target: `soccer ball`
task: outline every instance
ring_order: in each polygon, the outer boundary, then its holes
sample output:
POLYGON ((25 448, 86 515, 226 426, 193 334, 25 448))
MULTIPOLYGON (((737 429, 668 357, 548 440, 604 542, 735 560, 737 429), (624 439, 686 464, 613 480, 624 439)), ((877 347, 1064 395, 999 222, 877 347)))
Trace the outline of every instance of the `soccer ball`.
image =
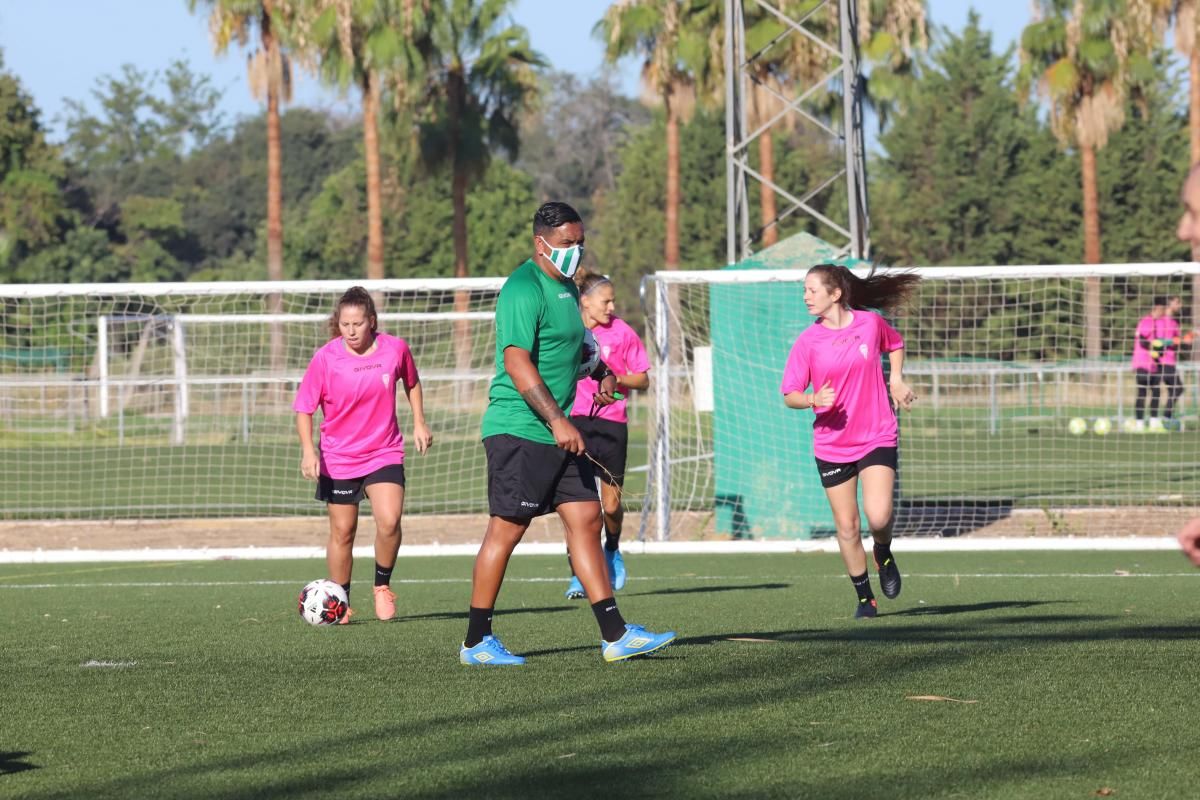
POLYGON ((1103 436, 1109 434, 1112 429, 1112 425, 1111 420, 1105 417, 1097 418, 1093 425, 1093 431, 1096 435, 1103 436))
POLYGON ((577 379, 581 379, 590 375, 596 368, 600 361, 600 348, 591 330, 585 329, 581 352, 581 358, 577 373, 577 379))
POLYGON ((298 606, 300 617, 311 625, 320 626, 336 624, 341 621, 348 609, 348 597, 342 586, 328 579, 318 579, 307 584, 300 592, 298 606))
POLYGON ((1068 425, 1068 430, 1071 434, 1076 436, 1084 434, 1088 428, 1087 420, 1077 417, 1072 419, 1071 419, 1068 425))

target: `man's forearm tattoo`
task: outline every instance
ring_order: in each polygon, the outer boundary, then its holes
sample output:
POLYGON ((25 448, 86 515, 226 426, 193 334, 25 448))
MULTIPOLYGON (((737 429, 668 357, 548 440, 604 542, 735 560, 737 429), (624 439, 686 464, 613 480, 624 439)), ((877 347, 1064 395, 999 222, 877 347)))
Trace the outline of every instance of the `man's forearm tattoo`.
POLYGON ((543 383, 539 383, 521 393, 523 399, 534 411, 548 423, 561 418, 565 416, 562 410, 555 401, 548 387, 543 383))

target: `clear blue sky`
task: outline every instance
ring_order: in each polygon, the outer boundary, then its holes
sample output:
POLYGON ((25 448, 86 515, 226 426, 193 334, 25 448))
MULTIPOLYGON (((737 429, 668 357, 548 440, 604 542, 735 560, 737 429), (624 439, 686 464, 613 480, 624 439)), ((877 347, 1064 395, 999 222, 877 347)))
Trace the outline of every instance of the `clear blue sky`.
MULTIPOLYGON (((87 100, 97 77, 116 73, 128 62, 147 72, 162 70, 179 57, 187 60, 196 72, 208 75, 224 93, 223 108, 228 119, 258 111, 245 83, 245 55, 236 49, 221 58, 212 54, 205 15, 190 15, 184 0, 0 0, 0 43, 6 68, 16 73, 41 110, 44 120, 58 138, 64 98, 87 100)), ((591 35, 591 28, 610 4, 609 0, 516 0, 513 17, 530 31, 534 47, 545 55, 555 68, 589 77, 602 70, 601 46, 591 35)), ((965 24, 969 6, 980 7, 983 26, 994 31, 997 48, 1013 42, 1028 19, 1028 5, 1010 0, 929 0, 931 22, 958 30, 965 24)), ((358 102, 339 99, 337 92, 321 86, 313 79, 302 75, 297 78, 295 99, 298 104, 324 108, 353 110, 358 102)), ((620 85, 630 94, 636 93, 637 64, 625 63, 620 68, 620 85)))

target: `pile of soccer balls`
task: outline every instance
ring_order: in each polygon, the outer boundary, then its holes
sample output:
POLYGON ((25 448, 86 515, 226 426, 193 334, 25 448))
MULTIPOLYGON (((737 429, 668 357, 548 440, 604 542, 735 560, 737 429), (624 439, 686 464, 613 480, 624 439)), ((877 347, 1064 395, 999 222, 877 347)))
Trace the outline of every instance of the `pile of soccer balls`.
POLYGON ((1073 435, 1079 436, 1088 432, 1089 428, 1097 435, 1103 436, 1109 434, 1113 429, 1112 421, 1106 417, 1097 418, 1090 426, 1086 419, 1079 417, 1072 418, 1068 425, 1068 431, 1073 435))

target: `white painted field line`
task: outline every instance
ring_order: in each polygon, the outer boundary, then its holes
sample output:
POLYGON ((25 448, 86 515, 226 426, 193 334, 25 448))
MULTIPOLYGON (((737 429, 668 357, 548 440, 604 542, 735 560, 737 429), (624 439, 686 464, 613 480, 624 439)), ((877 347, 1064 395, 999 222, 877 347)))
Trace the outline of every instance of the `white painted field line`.
MULTIPOLYGON (((300 580, 253 580, 249 581, 167 581, 7 584, 0 583, 0 590, 43 589, 152 588, 198 588, 276 586, 299 586, 300 580)), ((1177 578, 1200 580, 1200 571, 1166 573, 906 573, 905 578, 924 579, 1082 579, 1177 578)), ((627 578, 631 582, 718 582, 727 583, 739 581, 788 580, 793 576, 765 575, 752 576, 738 575, 734 576, 644 576, 627 578)), ((469 585, 472 579, 465 578, 393 579, 392 584, 454 584, 469 585)), ((564 579, 560 577, 521 578, 511 577, 506 579, 506 583, 561 583, 564 579)), ((796 580, 824 579, 841 581, 845 580, 845 574, 795 575, 796 580)))
MULTIPOLYGON (((325 547, 252 547, 113 550, 0 550, 0 564, 234 560, 325 559, 325 547)), ((1081 537, 1008 538, 903 538, 896 541, 896 553, 937 552, 1096 551, 1161 551, 1178 549, 1174 537, 1156 537, 1091 538, 1081 537)), ((797 540, 622 542, 622 551, 627 554, 743 554, 834 553, 838 550, 836 540, 830 539, 797 540)), ((401 546, 400 557, 449 556, 474 556, 479 544, 442 545, 401 546)), ((515 555, 565 555, 564 543, 529 543, 518 545, 515 555)), ((361 547, 354 550, 355 558, 373 557, 373 548, 361 547)))

